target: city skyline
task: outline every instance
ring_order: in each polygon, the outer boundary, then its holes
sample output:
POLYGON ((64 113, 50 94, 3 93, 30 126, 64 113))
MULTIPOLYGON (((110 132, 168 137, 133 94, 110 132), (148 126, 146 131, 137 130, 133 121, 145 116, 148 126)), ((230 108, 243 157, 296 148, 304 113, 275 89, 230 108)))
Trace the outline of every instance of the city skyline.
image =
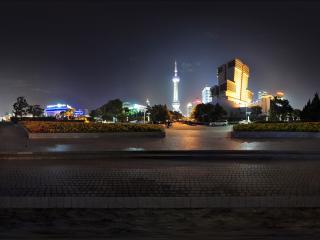
POLYGON ((257 4, 251 1, 243 3, 225 4, 221 2, 212 3, 191 1, 185 4, 177 1, 170 3, 166 2, 131 4, 91 2, 83 1, 75 9, 70 1, 56 3, 52 1, 42 3, 37 1, 16 5, 11 1, 6 1, 0 4, 0 28, 2 29, 0 65, 0 114, 11 111, 13 103, 18 96, 26 96, 30 103, 49 104, 60 102, 68 103, 78 108, 94 109, 111 99, 117 98, 144 103, 148 97, 153 104, 160 103, 171 106, 172 94, 172 62, 176 59, 180 64, 179 72, 182 82, 179 87, 181 108, 197 97, 201 97, 201 91, 205 85, 213 86, 217 83, 216 70, 219 65, 239 56, 250 68, 251 72, 249 88, 256 94, 261 89, 272 93, 282 89, 294 107, 302 108, 309 98, 320 89, 316 64, 319 50, 314 48, 319 40, 317 29, 319 4, 313 3, 306 5, 302 3, 274 2, 257 4), (227 6, 229 11, 223 15, 218 12, 227 6), (248 12, 244 17, 241 10, 248 12), (234 25, 234 19, 239 23, 234 25), (175 19, 178 11, 179 18, 175 19), (69 16, 71 10, 73 15, 69 16))

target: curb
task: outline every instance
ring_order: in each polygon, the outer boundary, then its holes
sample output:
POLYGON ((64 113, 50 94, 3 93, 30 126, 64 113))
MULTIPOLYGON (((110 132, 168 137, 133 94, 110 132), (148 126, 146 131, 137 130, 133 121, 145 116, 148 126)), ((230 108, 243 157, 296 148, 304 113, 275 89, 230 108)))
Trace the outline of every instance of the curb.
POLYGON ((263 150, 259 151, 253 150, 211 150, 187 151, 181 150, 183 151, 99 151, 55 152, 4 152, 0 153, 0 160, 41 160, 45 158, 47 160, 59 160, 70 159, 78 160, 87 159, 99 159, 103 160, 114 159, 146 159, 150 160, 155 159, 180 160, 184 160, 188 159, 193 160, 233 160, 231 161, 240 160, 284 160, 320 160, 320 151, 310 151, 306 152, 300 151, 267 151, 263 150))
POLYGON ((231 137, 234 138, 242 138, 247 139, 245 138, 254 139, 259 139, 263 138, 270 139, 319 139, 320 137, 320 132, 296 132, 276 131, 232 131, 231 133, 231 137))

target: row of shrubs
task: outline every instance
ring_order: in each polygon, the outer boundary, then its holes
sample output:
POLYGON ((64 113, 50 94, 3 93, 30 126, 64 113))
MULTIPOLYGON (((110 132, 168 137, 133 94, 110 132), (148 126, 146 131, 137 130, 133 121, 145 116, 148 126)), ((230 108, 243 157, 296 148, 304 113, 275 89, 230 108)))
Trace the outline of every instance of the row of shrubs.
POLYGON ((84 122, 84 120, 59 120, 54 117, 21 117, 23 118, 16 117, 12 117, 10 118, 11 122, 16 123, 24 121, 48 121, 53 122, 51 121, 58 122, 84 122))
POLYGON ((261 123, 241 124, 235 125, 233 128, 234 131, 277 131, 298 132, 320 132, 320 122, 297 122, 293 123, 261 123))
POLYGON ((33 121, 23 121, 22 124, 29 132, 34 133, 94 133, 117 132, 160 132, 164 131, 164 127, 160 125, 144 124, 122 123, 112 123, 108 124, 98 123, 92 123, 70 122, 51 122, 37 121, 39 122, 33 121))

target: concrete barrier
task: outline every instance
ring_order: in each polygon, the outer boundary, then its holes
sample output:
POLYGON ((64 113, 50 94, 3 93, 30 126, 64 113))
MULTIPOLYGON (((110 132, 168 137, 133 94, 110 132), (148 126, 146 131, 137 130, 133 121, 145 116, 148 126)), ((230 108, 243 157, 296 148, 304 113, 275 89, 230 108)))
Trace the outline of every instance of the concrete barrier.
POLYGON ((231 137, 236 138, 320 138, 320 132, 294 132, 276 131, 235 131, 231 132, 231 137))
POLYGON ((28 134, 29 139, 76 139, 101 138, 105 138, 112 139, 116 137, 165 137, 165 132, 117 132, 97 133, 33 133, 27 132, 28 134))

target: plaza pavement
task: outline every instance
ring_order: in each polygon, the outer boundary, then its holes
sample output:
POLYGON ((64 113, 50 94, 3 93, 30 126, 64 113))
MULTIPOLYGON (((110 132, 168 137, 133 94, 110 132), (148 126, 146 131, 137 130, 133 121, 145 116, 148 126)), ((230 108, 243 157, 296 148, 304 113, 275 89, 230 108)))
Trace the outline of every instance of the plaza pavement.
POLYGON ((0 164, 0 208, 235 208, 258 207, 320 207, 320 163, 318 158, 301 158, 286 160, 284 155, 279 160, 273 159, 254 158, 247 160, 234 158, 230 159, 208 158, 180 159, 165 157, 160 158, 126 157, 118 158, 114 157, 73 159, 64 158, 62 154, 60 158, 52 159, 46 159, 44 155, 41 159, 26 159, 17 157, 16 159, 1 159, 0 164))
POLYGON ((230 127, 215 127, 177 125, 167 131, 166 138, 115 138, 111 141, 104 139, 81 140, 77 139, 67 140, 29 140, 21 127, 13 124, 0 124, 0 208, 223 208, 268 207, 320 207, 320 177, 319 140, 296 140, 292 139, 276 140, 252 140, 230 139, 230 127))
POLYGON ((214 150, 254 150, 309 151, 319 151, 320 139, 234 139, 230 137, 231 126, 225 127, 190 126, 178 124, 174 124, 174 128, 166 129, 166 138, 154 138, 146 137, 130 138, 116 137, 111 140, 109 139, 50 139, 44 140, 28 139, 26 133, 20 126, 12 124, 0 124, 0 152, 55 152, 78 151, 99 151, 122 150, 214 150))

